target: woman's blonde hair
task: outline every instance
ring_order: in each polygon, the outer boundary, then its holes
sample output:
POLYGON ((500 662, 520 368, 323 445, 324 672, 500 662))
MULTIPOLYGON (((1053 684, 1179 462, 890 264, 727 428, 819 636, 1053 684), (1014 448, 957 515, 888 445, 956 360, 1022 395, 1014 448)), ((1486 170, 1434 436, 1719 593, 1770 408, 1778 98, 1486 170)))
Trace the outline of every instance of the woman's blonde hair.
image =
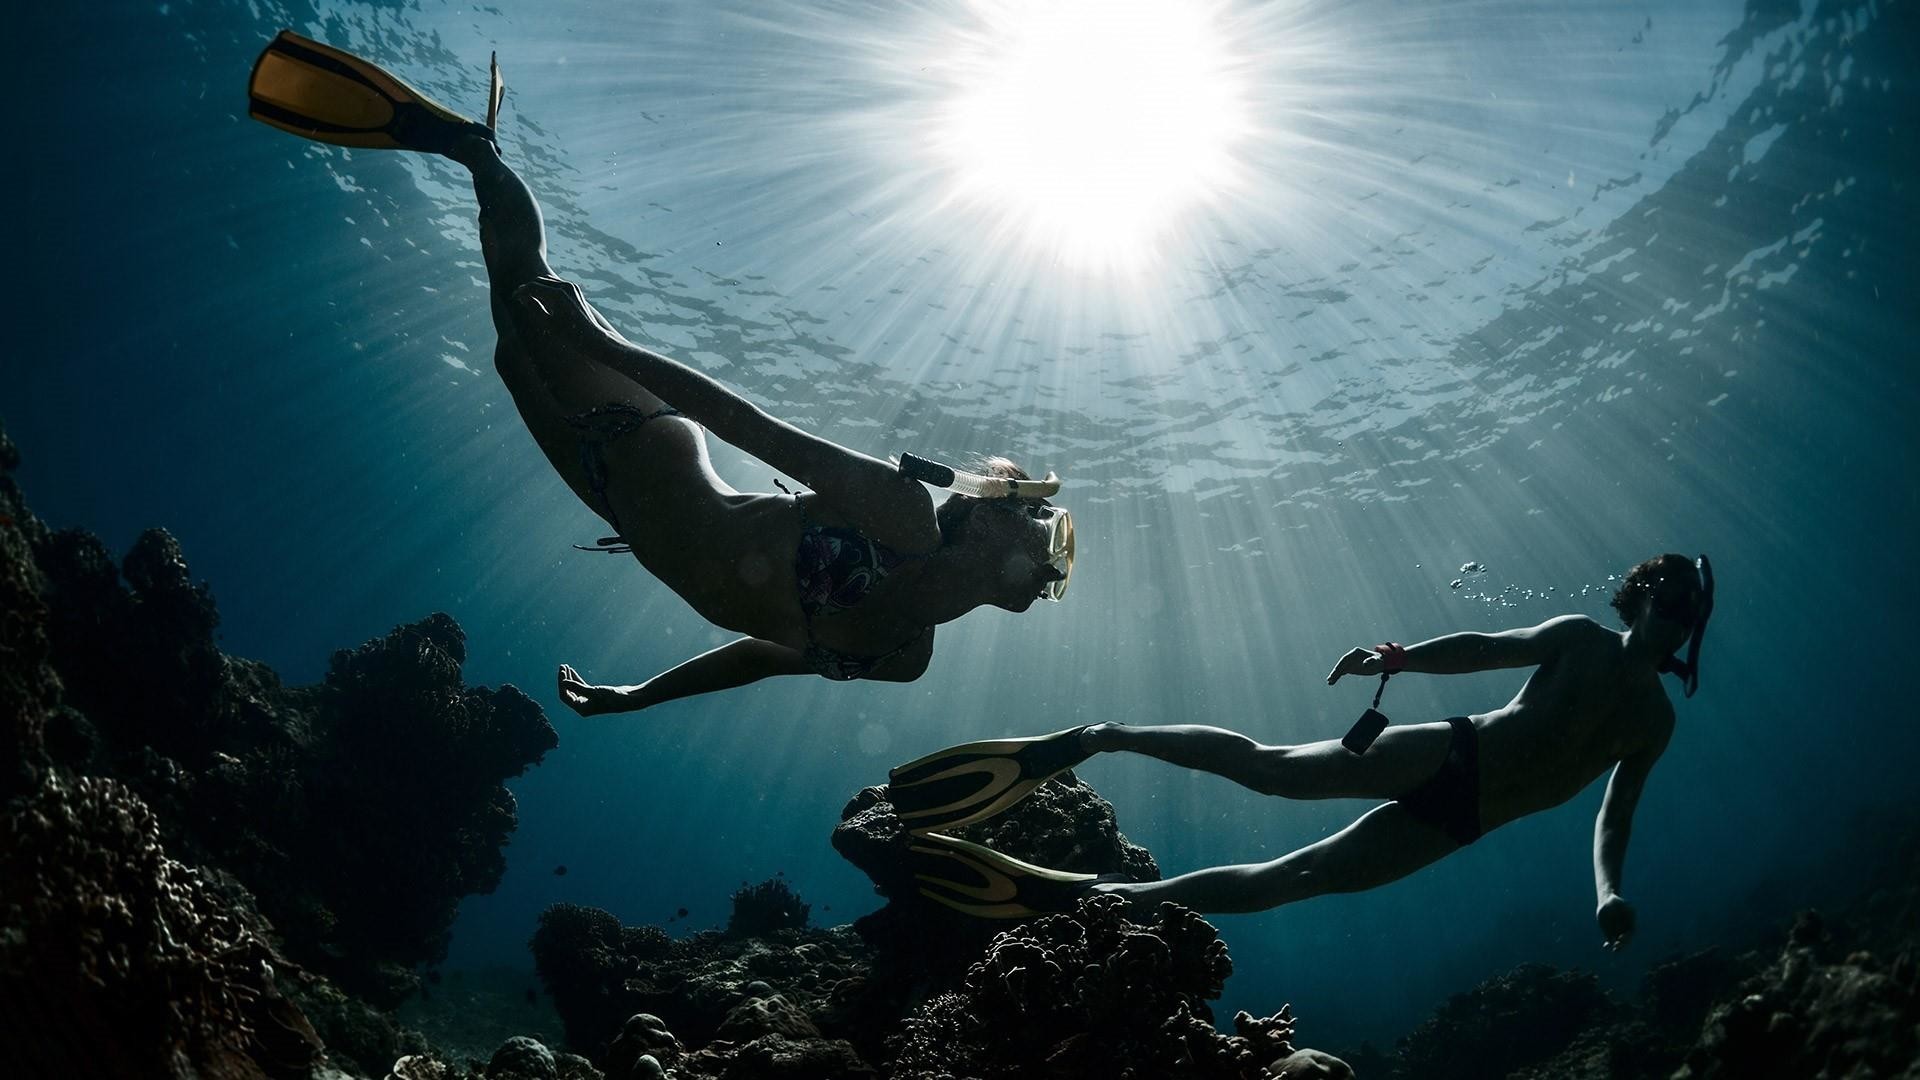
MULTIPOLYGON (((936 522, 941 534, 943 544, 950 545, 958 541, 971 515, 981 504, 989 502, 1009 502, 1014 500, 987 500, 965 495, 952 494, 936 510, 936 522)), ((990 477, 1029 480, 1033 478, 1011 459, 1001 456, 984 456, 970 460, 966 470, 990 477)), ((1024 506, 1044 506, 1049 504, 1045 499, 1023 499, 1017 501, 1024 506)))

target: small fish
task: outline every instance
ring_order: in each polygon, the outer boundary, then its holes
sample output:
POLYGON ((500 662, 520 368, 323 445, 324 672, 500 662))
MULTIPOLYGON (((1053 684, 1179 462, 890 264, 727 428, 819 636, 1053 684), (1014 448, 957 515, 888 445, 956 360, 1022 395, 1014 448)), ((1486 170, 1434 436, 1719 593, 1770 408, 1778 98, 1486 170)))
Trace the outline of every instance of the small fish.
POLYGON ((525 1000, 531 1005, 537 1001, 537 996, 536 991, 532 988, 528 988, 525 992, 525 1000))
POLYGON ((680 907, 676 913, 675 918, 686 918, 690 911, 685 907, 680 907))
POLYGON ((563 864, 555 866, 552 872, 554 876, 566 876, 568 872, 567 866, 563 864))

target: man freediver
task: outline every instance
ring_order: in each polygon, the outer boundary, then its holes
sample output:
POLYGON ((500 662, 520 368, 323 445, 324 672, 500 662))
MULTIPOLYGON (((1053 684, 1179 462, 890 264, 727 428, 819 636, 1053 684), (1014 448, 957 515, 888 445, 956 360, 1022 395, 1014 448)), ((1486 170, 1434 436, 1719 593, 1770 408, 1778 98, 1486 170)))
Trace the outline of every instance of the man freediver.
POLYGON ((1198 725, 1136 726, 1106 722, 1033 738, 974 743, 941 751, 893 770, 889 796, 907 829, 921 893, 951 907, 985 917, 1020 917, 1068 907, 1091 890, 1122 895, 1139 912, 1168 900, 1208 913, 1260 911, 1320 895, 1368 890, 1404 877, 1513 820, 1562 804, 1611 767, 1612 773, 1596 823, 1593 853, 1599 927, 1608 950, 1624 947, 1635 929, 1635 911, 1619 890, 1634 811, 1651 770, 1669 743, 1676 717, 1659 675, 1679 674, 1689 697, 1697 686, 1700 642, 1713 604, 1709 561, 1665 553, 1633 567, 1611 600, 1627 629, 1616 632, 1583 615, 1563 615, 1534 626, 1492 633, 1458 632, 1408 646, 1390 644, 1348 651, 1326 677, 1330 685, 1349 675, 1456 674, 1504 668, 1535 667, 1516 697, 1496 710, 1439 722, 1360 730, 1343 740, 1266 746, 1234 731, 1198 725), (1264 794, 1296 799, 1363 798, 1388 799, 1336 834, 1269 862, 1208 868, 1156 882, 1116 882, 1032 866, 947 835, 945 831, 998 814, 1056 773, 1101 752, 1129 751, 1219 775, 1264 794), (1673 655, 1688 644, 1685 662, 1673 655))

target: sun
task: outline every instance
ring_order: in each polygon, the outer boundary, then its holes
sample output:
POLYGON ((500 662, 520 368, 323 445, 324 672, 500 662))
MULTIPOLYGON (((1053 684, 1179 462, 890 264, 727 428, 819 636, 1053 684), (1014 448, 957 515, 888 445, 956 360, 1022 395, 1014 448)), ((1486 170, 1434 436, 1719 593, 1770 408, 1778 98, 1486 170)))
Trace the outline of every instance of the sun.
POLYGON ((1195 0, 983 0, 973 6, 980 23, 957 44, 948 66, 954 81, 933 133, 936 150, 952 170, 956 195, 1000 212, 1022 238, 1076 265, 1135 266, 1151 257, 1156 239, 1186 212, 1235 186, 1234 146, 1249 130, 1248 107, 1216 5, 1195 0))

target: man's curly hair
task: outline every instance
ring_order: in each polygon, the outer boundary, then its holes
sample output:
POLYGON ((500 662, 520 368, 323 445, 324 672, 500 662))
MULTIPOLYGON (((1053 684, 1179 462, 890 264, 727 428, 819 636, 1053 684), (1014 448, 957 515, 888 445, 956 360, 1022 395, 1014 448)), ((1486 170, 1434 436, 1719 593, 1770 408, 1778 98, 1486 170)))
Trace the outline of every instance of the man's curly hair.
POLYGON ((1630 570, 1610 601, 1611 606, 1618 612, 1625 625, 1631 627, 1645 597, 1658 591, 1669 582, 1682 582, 1689 591, 1698 591, 1698 571, 1692 558, 1678 553, 1665 553, 1641 562, 1630 570))

